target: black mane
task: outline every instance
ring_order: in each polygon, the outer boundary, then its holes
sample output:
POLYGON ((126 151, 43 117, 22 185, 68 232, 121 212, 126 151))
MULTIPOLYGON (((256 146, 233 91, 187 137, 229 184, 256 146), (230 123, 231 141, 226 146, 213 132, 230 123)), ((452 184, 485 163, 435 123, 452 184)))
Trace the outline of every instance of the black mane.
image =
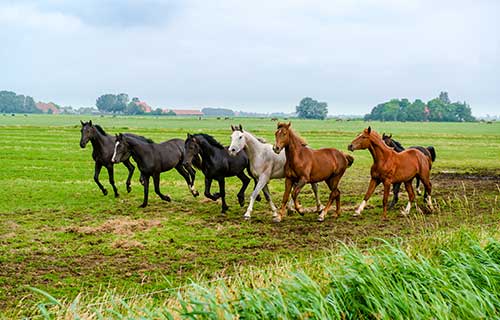
POLYGON ((195 137, 200 137, 200 136, 204 138, 209 144, 220 149, 224 149, 224 146, 217 141, 216 139, 209 135, 204 133, 194 134, 195 137))
POLYGON ((150 144, 155 143, 152 139, 142 136, 134 134, 127 133, 126 135, 130 137, 135 138, 143 142, 148 143, 150 144))
POLYGON ((100 125, 94 125, 94 126, 98 131, 99 132, 103 135, 107 135, 107 134, 104 130, 100 125))
POLYGON ((393 143, 395 146, 394 148, 401 151, 405 150, 405 149, 401 144, 401 143, 393 139, 391 139, 393 143))

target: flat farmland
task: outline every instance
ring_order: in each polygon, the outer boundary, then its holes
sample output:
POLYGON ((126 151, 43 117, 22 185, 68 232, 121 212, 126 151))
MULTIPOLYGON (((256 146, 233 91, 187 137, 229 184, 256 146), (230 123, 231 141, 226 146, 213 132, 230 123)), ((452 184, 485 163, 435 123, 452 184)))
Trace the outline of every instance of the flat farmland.
MULTIPOLYGON (((102 194, 93 180, 93 163, 90 142, 84 150, 79 147, 81 120, 90 120, 102 126, 109 134, 130 132, 146 136, 158 142, 173 138, 185 138, 187 133, 208 133, 225 145, 230 143, 231 125, 242 124, 245 129, 273 143, 276 124, 268 119, 238 118, 227 120, 166 117, 105 117, 17 115, 2 116, 0 123, 0 310, 9 315, 30 315, 42 297, 28 287, 36 287, 55 297, 71 301, 81 292, 97 296, 107 291, 138 294, 184 285, 192 280, 202 282, 243 272, 250 269, 268 268, 278 261, 304 261, 321 258, 337 251, 342 244, 363 249, 378 247, 386 239, 418 244, 434 234, 464 229, 496 233, 500 216, 500 123, 422 123, 292 120, 292 126, 313 148, 334 147, 347 153, 347 145, 368 125, 378 132, 390 133, 406 147, 415 145, 434 146, 437 153, 431 176, 436 210, 430 214, 419 214, 414 211, 408 216, 400 216, 399 209, 406 204, 406 194, 402 191, 397 208, 388 212, 389 221, 381 221, 381 185, 370 200, 361 218, 351 217, 354 210, 361 201, 368 185, 371 157, 367 150, 352 152, 355 160, 340 182, 342 212, 340 218, 334 220, 330 214, 323 223, 318 223, 316 214, 311 212, 302 217, 292 212, 279 224, 273 224, 269 206, 264 200, 256 203, 250 222, 242 220, 244 209, 237 204, 236 194, 241 184, 235 177, 226 180, 227 201, 230 208, 224 216, 220 212, 220 204, 203 198, 203 174, 197 171, 196 186, 202 195, 194 199, 180 175, 175 170, 161 174, 161 190, 172 198, 172 203, 163 202, 150 188, 149 206, 144 209, 138 208, 143 196, 138 169, 133 176, 131 194, 125 191, 126 168, 122 164, 115 165, 115 180, 120 193, 120 198, 102 194)), ((276 204, 280 203, 284 187, 283 179, 270 182, 270 191, 276 204)), ((314 202, 310 187, 306 186, 299 197, 304 206, 312 208, 314 202)), ((100 181, 111 192, 106 172, 102 170, 100 181)), ((322 203, 327 201, 327 188, 323 183, 320 188, 322 203)), ((253 182, 246 193, 247 202, 253 186, 253 182)), ((214 182, 212 192, 219 190, 214 182)))

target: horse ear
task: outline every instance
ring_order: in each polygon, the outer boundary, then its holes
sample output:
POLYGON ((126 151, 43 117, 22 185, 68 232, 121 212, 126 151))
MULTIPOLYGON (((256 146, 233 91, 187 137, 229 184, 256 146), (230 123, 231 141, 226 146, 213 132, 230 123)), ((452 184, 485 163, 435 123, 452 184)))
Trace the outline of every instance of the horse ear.
POLYGON ((90 120, 89 123, 90 126, 92 126, 92 120, 90 120))
POLYGON ((84 126, 84 123, 81 119, 80 121, 82 126, 84 126))
POLYGON ((232 124, 231 127, 232 132, 234 132, 236 130, 234 126, 232 124))
POLYGON ((392 138, 392 132, 389 136, 389 138, 392 138))
POLYGON ((371 132, 371 127, 370 125, 367 129, 367 133, 370 134, 371 132))
POLYGON ((292 124, 291 120, 290 122, 289 120, 288 123, 286 125, 287 129, 288 127, 289 129, 292 124))
POLYGON ((242 132, 243 132, 243 129, 241 124, 239 124, 239 126, 238 130, 242 132))
POLYGON ((189 133, 187 133, 187 138, 190 139, 191 139, 192 135, 189 133))

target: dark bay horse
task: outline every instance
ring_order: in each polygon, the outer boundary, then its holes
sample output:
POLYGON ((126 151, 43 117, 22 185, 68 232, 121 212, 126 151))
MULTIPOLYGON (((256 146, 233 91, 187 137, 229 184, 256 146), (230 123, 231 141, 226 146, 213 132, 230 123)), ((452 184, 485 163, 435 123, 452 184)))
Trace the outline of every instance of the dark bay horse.
MULTIPOLYGON (((81 121, 81 132, 80 147, 85 148, 87 143, 90 141, 93 147, 92 156, 95 162, 94 180, 104 195, 108 195, 108 192, 100 182, 98 177, 103 166, 107 169, 110 183, 116 197, 120 196, 114 182, 114 172, 113 167, 114 163, 111 161, 114 149, 115 141, 115 136, 109 135, 98 125, 93 125, 92 121, 86 122, 81 121)), ((127 193, 131 191, 131 179, 135 168, 129 160, 130 154, 124 155, 121 162, 126 166, 129 172, 126 182, 127 193)))
POLYGON ((420 178, 424 185, 427 195, 427 203, 432 210, 430 172, 431 164, 430 159, 421 152, 415 149, 408 149, 398 153, 384 143, 380 135, 368 127, 355 138, 347 148, 351 151, 366 149, 370 151, 374 162, 371 168, 371 180, 363 201, 354 214, 359 216, 377 186, 381 183, 384 185, 383 208, 383 219, 387 219, 387 203, 391 185, 395 183, 404 183, 409 197, 409 201, 406 208, 403 213, 408 214, 415 199, 415 195, 412 185, 412 180, 416 177, 420 178))
POLYGON ((323 221, 328 211, 334 200, 336 200, 336 212, 334 217, 340 216, 340 191, 338 187, 340 180, 348 167, 352 165, 354 158, 334 148, 325 148, 314 150, 308 147, 303 139, 293 132, 290 121, 288 124, 284 123, 278 123, 273 149, 278 155, 284 148, 286 153, 285 172, 285 190, 279 214, 275 217, 273 221, 280 222, 284 216, 287 202, 293 185, 292 199, 293 198, 296 210, 302 215, 304 211, 298 202, 297 197, 303 186, 308 183, 314 183, 325 181, 331 191, 328 202, 319 215, 318 221, 323 221))
MULTIPOLYGON (((425 147, 419 146, 412 146, 408 149, 414 149, 418 150, 428 157, 432 164, 436 160, 436 155, 435 148, 432 146, 425 147)), ((387 135, 383 132, 382 138, 387 146, 394 148, 395 152, 401 152, 406 149, 397 141, 391 138, 393 134, 387 135)), ((393 208, 398 201, 398 196, 400 189, 401 183, 394 183, 393 186, 393 198, 389 206, 389 209, 393 208)), ((416 176, 416 188, 417 194, 421 194, 420 187, 420 179, 416 176)), ((424 193, 424 199, 426 196, 424 193)))
POLYGON ((223 146, 210 135, 202 133, 192 135, 188 133, 185 141, 184 154, 184 164, 192 164, 205 174, 205 188, 204 195, 208 198, 215 201, 221 197, 222 203, 222 213, 226 212, 228 208, 225 199, 225 177, 237 176, 242 182, 242 186, 237 195, 240 206, 244 206, 244 193, 251 179, 245 174, 244 170, 249 168, 249 160, 245 152, 243 151, 234 156, 230 156, 227 148, 223 146), (219 193, 211 194, 210 190, 213 179, 217 181, 219 185, 219 193), (201 157, 201 163, 196 163, 192 160, 201 157))
POLYGON ((116 141, 112 161, 119 162, 125 157, 130 154, 136 162, 141 174, 141 179, 144 189, 144 199, 140 207, 145 208, 148 203, 149 179, 153 178, 155 192, 162 200, 170 202, 170 197, 161 193, 160 188, 160 173, 171 170, 173 167, 183 176, 193 196, 197 196, 198 192, 194 189, 195 172, 191 166, 187 166, 183 165, 184 143, 181 139, 172 139, 158 144, 149 139, 139 136, 133 136, 119 133, 116 137, 116 141))

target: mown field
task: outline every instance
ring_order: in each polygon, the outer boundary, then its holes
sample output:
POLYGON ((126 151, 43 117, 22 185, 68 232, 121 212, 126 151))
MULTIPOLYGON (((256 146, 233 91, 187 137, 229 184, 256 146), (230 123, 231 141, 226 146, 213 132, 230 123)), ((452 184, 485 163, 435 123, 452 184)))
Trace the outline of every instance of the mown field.
MULTIPOLYGON (((8 317, 41 313, 36 304, 46 300, 45 296, 30 289, 35 287, 69 303, 81 292, 91 303, 110 292, 123 297, 132 296, 182 286, 194 280, 202 284, 214 279, 252 274, 247 278, 264 277, 262 284, 269 283, 282 267, 292 270, 294 266, 335 257, 342 243, 361 251, 379 247, 384 239, 411 247, 412 252, 430 255, 440 250, 439 238, 454 239, 442 235, 465 231, 477 235, 479 246, 486 237, 498 238, 500 182, 500 123, 411 123, 371 122, 372 129, 391 134, 404 145, 434 145, 438 154, 432 172, 433 193, 436 209, 433 214, 401 216, 398 209, 406 203, 406 196, 402 193, 398 208, 389 212, 389 221, 381 221, 381 188, 377 189, 360 219, 351 216, 367 188, 371 158, 368 151, 356 151, 354 163, 341 181, 342 215, 335 221, 328 215, 324 223, 317 223, 315 213, 288 215, 281 224, 273 224, 267 202, 256 203, 251 221, 242 220, 244 209, 237 204, 236 194, 240 181, 231 177, 226 183, 229 212, 225 215, 220 215, 220 204, 200 197, 192 197, 183 179, 174 171, 162 174, 161 190, 171 196, 172 202, 163 202, 151 191, 148 208, 138 209, 143 194, 138 171, 134 175, 131 194, 127 194, 124 183, 127 171, 121 164, 115 168, 115 179, 121 195, 117 200, 110 194, 104 197, 93 181, 93 166, 90 143, 85 150, 80 148, 80 118, 75 116, 0 116, 0 259, 0 311, 8 317)), ((160 141, 197 132, 209 133, 225 145, 230 141, 230 125, 241 123, 244 128, 272 142, 276 124, 268 119, 234 119, 230 120, 139 117, 92 117, 93 122, 101 125, 108 133, 133 132, 160 141)), ((314 147, 334 147, 347 152, 347 144, 368 124, 361 121, 318 121, 292 120, 292 126, 314 147)), ((283 191, 283 181, 275 180, 270 185, 274 202, 279 204, 283 191)), ((299 199, 308 207, 313 207, 312 192, 306 186, 299 199)), ((162 301, 176 295, 174 290, 151 295, 152 301, 162 301)), ((203 191, 203 176, 198 172, 196 183, 198 190, 203 191)), ((101 183, 111 191, 105 170, 101 174, 101 183)), ((320 188, 321 200, 326 201, 326 186, 320 188)))

